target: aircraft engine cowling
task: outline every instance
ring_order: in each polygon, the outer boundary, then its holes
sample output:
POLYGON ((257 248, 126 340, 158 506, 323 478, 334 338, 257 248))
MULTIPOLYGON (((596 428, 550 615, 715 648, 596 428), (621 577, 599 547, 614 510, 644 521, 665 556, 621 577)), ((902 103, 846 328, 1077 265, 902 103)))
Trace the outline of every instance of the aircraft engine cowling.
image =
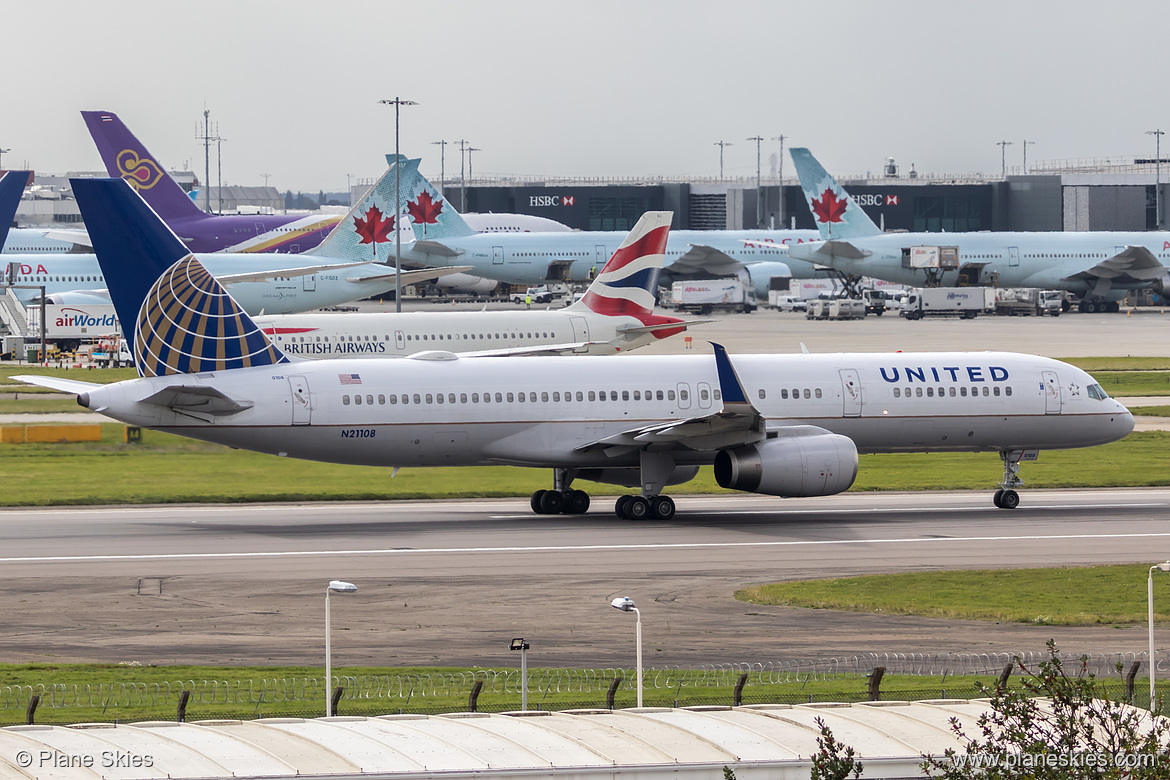
POLYGON ((1161 278, 1154 280, 1151 286, 1156 293, 1165 299, 1170 297, 1170 270, 1161 277, 1161 278))
POLYGON ((717 482, 722 487, 756 493, 786 497, 803 497, 832 495, 847 490, 854 482, 858 467, 858 453, 852 440, 842 435, 825 433, 821 435, 774 438, 761 443, 718 452, 714 464, 714 471, 717 482))
MULTIPOLYGON (((582 469, 577 472, 577 477, 584 480, 633 488, 641 486, 639 468, 601 468, 599 469, 582 469)), ((697 475, 699 466, 676 466, 666 484, 671 485, 682 484, 690 481, 697 475)))

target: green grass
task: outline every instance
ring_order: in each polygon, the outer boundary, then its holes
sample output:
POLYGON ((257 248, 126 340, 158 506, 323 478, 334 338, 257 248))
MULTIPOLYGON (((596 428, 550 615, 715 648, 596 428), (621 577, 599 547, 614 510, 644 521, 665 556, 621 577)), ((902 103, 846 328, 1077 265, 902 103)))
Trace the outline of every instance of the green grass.
POLYGON ((36 414, 83 413, 89 411, 79 406, 74 399, 36 398, 10 400, 0 399, 0 414, 36 414))
POLYGON ((1061 360, 1092 373, 1103 371, 1133 371, 1170 370, 1170 357, 1162 357, 1096 357, 1062 358, 1061 360))
MULTIPOLYGON (((188 719, 290 715, 311 716, 323 715, 324 701, 316 684, 324 674, 320 667, 208 667, 186 666, 142 667, 107 665, 64 664, 60 665, 0 665, 0 686, 89 686, 95 704, 84 706, 53 706, 76 700, 62 689, 44 696, 36 718, 37 723, 67 723, 120 720, 174 719, 180 689, 200 689, 199 682, 209 680, 232 685, 254 683, 254 691, 265 681, 284 680, 309 681, 307 698, 291 701, 272 701, 272 695, 250 703, 204 703, 195 698, 188 707, 188 719), (149 703, 130 703, 124 686, 132 684, 149 693, 149 703)), ((337 677, 390 676, 407 695, 372 699, 343 699, 339 707, 340 714, 379 714, 402 711, 447 712, 467 710, 472 673, 492 670, 456 668, 344 668, 334 668, 337 677), (434 673, 467 676, 443 691, 426 690, 419 676, 434 673)), ((867 681, 863 676, 826 680, 793 679, 789 682, 770 682, 753 673, 743 691, 744 703, 831 701, 858 701, 866 699, 867 681)), ((969 698, 977 696, 976 681, 994 686, 993 676, 918 676, 886 674, 881 685, 884 699, 969 698)), ((655 686, 656 675, 647 675, 645 697, 648 706, 681 706, 733 702, 733 685, 674 685, 683 673, 675 671, 665 685, 655 686)), ((531 668, 529 702, 531 708, 552 709, 604 706, 609 677, 594 681, 589 690, 541 691, 536 683, 544 670, 531 668)), ((520 709, 514 669, 504 669, 513 674, 507 691, 486 682, 477 702, 482 711, 520 709)), ((24 723, 28 690, 17 696, 0 696, 0 724, 24 723)), ((628 671, 627 680, 614 699, 617 708, 635 706, 635 694, 628 671)))
MULTIPOLYGON (((1146 622, 1148 565, 1143 564, 1069 568, 955 571, 881 575, 755 585, 736 592, 736 598, 750 603, 958 619, 1022 623, 1038 625, 1120 625, 1146 622)), ((1163 599, 1155 620, 1170 621, 1170 600, 1163 599)))
POLYGON ((1161 396, 1170 395, 1170 371, 1126 371, 1122 372, 1104 371, 1096 371, 1091 374, 1110 395, 1117 397, 1134 396, 1161 396))
POLYGON ((1130 411, 1133 415, 1138 416, 1170 417, 1170 405, 1162 405, 1158 406, 1147 406, 1131 407, 1130 411))

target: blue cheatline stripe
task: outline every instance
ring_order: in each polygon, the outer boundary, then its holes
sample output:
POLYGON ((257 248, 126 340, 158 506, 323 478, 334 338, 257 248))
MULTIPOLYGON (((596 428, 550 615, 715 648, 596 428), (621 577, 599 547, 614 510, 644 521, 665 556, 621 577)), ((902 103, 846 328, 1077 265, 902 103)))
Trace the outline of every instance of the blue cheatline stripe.
POLYGON ((623 278, 611 279, 607 275, 598 277, 597 282, 605 286, 617 288, 626 288, 635 287, 650 291, 656 290, 661 268, 646 268, 623 278))
POLYGON ((748 403, 744 392, 724 347, 717 343, 711 342, 714 349, 722 398, 724 403, 748 403))

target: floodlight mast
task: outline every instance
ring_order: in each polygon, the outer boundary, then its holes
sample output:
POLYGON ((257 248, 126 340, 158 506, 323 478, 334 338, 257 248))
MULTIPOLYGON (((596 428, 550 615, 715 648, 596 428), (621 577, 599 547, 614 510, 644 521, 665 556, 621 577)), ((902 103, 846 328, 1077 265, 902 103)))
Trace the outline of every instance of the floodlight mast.
POLYGON ((527 711, 527 671, 526 652, 530 646, 523 638, 513 638, 510 645, 510 650, 519 650, 521 654, 521 711, 527 711))
POLYGON ((352 583, 339 580, 331 580, 327 587, 325 597, 325 639, 326 673, 325 680, 326 716, 333 716, 332 687, 331 640, 330 601, 329 596, 331 592, 348 593, 353 593, 357 591, 357 586, 352 583))
POLYGON ((636 619, 636 683, 637 707, 641 708, 643 704, 642 643, 642 637, 640 611, 636 608, 634 600, 628 597, 618 597, 612 600, 611 606, 623 612, 634 612, 636 619))
POLYGON ((1149 650, 1150 680, 1150 709, 1151 713, 1155 712, 1156 701, 1155 686, 1156 667, 1154 639, 1153 577, 1155 571, 1170 572, 1170 560, 1150 567, 1148 581, 1148 612, 1149 650))

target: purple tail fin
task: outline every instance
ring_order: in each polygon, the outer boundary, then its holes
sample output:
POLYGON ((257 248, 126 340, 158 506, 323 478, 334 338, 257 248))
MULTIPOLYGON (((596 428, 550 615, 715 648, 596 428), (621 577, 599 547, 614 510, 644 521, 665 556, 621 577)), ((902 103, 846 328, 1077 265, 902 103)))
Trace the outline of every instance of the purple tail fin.
POLYGON ((105 111, 81 111, 82 115, 100 153, 109 176, 126 179, 160 217, 165 221, 180 218, 198 217, 204 214, 114 113, 105 111))

